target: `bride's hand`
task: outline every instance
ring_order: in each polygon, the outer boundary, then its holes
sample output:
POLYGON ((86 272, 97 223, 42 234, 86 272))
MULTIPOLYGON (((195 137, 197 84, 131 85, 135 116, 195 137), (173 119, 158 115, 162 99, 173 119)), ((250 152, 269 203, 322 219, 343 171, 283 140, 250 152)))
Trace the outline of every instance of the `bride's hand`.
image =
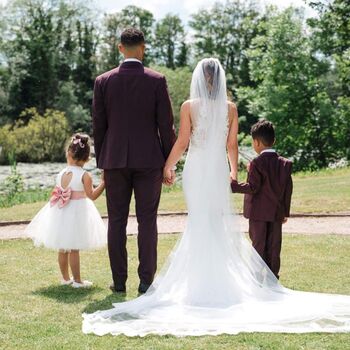
POLYGON ((175 180, 175 171, 170 167, 165 166, 163 172, 163 184, 167 185, 169 186, 173 184, 175 180))
POLYGON ((231 171, 230 174, 230 179, 234 181, 237 181, 237 172, 233 171, 231 171))

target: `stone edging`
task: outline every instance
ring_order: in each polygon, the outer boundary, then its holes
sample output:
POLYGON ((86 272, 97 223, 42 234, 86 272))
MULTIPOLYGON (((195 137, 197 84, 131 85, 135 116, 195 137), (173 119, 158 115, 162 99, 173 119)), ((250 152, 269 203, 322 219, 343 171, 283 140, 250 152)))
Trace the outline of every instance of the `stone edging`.
MULTIPOLYGON (((301 213, 291 214, 291 217, 297 218, 308 217, 318 218, 337 217, 349 217, 350 219, 350 212, 348 213, 301 213)), ((21 220, 19 221, 0 221, 0 227, 4 226, 19 225, 29 224, 30 220, 21 220)), ((160 216, 180 216, 187 215, 187 212, 183 211, 180 212, 161 212, 157 215, 160 216)), ((108 218, 108 216, 106 215, 102 215, 103 220, 108 218)), ((131 214, 128 216, 133 217, 137 216, 135 215, 137 214, 131 214)), ((238 215, 243 215, 242 213, 238 213, 238 215)))

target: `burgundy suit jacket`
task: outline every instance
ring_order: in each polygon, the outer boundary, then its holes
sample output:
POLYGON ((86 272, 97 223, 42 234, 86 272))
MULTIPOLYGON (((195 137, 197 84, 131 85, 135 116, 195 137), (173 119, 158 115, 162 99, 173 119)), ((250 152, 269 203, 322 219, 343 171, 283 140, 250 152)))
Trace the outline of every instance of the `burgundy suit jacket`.
POLYGON ((292 170, 292 162, 280 156, 274 152, 264 152, 253 160, 250 165, 247 182, 245 183, 239 183, 236 181, 232 181, 231 186, 233 192, 245 194, 244 201, 244 217, 253 220, 271 222, 281 221, 285 217, 290 217, 290 209, 293 186, 291 174, 292 170))
POLYGON ((94 144, 97 164, 100 169, 131 168, 161 168, 169 154, 175 141, 175 135, 173 115, 165 77, 159 73, 144 67, 141 63, 131 61, 123 63, 118 67, 97 77, 95 81, 92 111, 94 144))

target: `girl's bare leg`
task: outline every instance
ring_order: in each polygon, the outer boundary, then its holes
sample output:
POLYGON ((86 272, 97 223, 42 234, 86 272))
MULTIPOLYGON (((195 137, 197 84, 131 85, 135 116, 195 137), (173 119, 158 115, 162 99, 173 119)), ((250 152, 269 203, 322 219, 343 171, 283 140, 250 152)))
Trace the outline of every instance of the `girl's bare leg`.
POLYGON ((69 255, 69 262, 70 266, 73 276, 75 282, 82 283, 80 275, 80 259, 79 250, 72 250, 69 255))
POLYGON ((70 280, 68 265, 68 254, 70 253, 63 251, 59 251, 58 256, 58 261, 60 269, 63 279, 67 281, 70 280))

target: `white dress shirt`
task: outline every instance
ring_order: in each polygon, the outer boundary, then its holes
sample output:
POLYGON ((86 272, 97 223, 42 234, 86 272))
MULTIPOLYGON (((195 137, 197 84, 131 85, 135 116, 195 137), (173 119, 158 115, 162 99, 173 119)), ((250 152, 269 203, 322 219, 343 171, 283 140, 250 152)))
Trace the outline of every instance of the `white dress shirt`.
POLYGON ((137 62, 141 64, 143 63, 139 60, 135 58, 128 58, 123 61, 125 62, 137 62))
POLYGON ((260 154, 267 153, 276 153, 276 150, 272 148, 267 148, 269 149, 264 149, 263 152, 262 150, 260 154))

